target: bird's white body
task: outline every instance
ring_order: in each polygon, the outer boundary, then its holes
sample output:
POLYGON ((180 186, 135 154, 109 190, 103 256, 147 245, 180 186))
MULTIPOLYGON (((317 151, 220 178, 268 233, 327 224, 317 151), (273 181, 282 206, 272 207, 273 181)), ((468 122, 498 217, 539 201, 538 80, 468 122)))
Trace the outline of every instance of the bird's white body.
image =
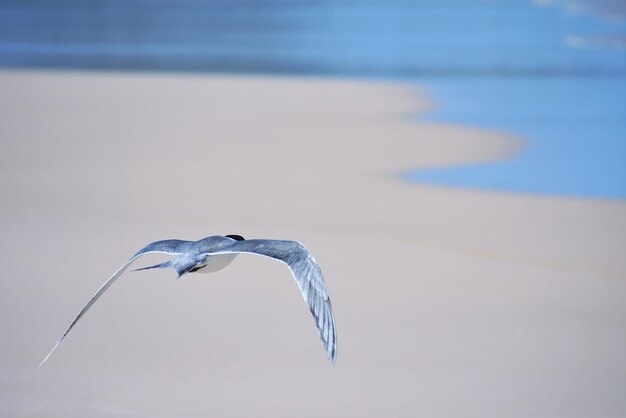
POLYGON ((204 266, 198 266, 197 270, 194 271, 194 273, 210 273, 218 271, 228 266, 235 258, 239 254, 219 254, 217 255, 212 255, 208 257, 204 266))

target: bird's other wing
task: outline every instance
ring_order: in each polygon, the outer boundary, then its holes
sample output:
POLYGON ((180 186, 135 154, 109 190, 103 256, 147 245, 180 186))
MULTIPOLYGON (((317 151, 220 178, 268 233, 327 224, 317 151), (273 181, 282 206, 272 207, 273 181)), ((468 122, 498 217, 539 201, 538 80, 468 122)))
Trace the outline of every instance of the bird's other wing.
POLYGON ((112 284, 115 280, 121 276, 134 261, 143 255, 150 253, 163 253, 173 255, 181 254, 194 243, 190 241, 172 240, 165 240, 151 243, 146 246, 134 255, 110 277, 105 281, 89 301, 70 325, 67 330, 48 354, 39 365, 40 368, 48 359, 75 325, 80 319, 112 284))
POLYGON ((254 240, 237 241, 228 247, 209 254, 240 253, 247 253, 265 256, 281 261, 288 266, 314 318, 321 339, 329 359, 335 364, 337 353, 337 341, 335 321, 332 307, 325 282, 320 268, 312 254, 300 243, 296 241, 270 240, 254 240))

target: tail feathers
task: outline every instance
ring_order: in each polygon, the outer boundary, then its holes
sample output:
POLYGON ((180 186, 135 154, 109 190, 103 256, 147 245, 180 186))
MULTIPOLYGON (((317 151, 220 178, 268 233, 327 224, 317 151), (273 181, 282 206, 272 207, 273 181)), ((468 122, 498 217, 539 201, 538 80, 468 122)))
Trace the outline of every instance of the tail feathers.
POLYGON ((178 264, 175 264, 171 261, 167 261, 162 263, 150 266, 139 268, 131 271, 137 271, 153 269, 163 269, 171 267, 178 273, 177 279, 181 278, 182 276, 191 271, 193 271, 193 267, 196 265, 182 266, 178 264))
POLYGON ((184 263, 182 263, 176 260, 171 260, 162 263, 150 266, 139 268, 131 271, 137 271, 153 269, 158 269, 173 268, 178 274, 177 279, 188 273, 196 271, 205 266, 198 267, 199 263, 195 261, 184 263))
POLYGON ((152 269, 160 268, 162 269, 167 268, 171 266, 171 261, 167 261, 162 263, 146 267, 135 269, 131 271, 138 271, 152 269))

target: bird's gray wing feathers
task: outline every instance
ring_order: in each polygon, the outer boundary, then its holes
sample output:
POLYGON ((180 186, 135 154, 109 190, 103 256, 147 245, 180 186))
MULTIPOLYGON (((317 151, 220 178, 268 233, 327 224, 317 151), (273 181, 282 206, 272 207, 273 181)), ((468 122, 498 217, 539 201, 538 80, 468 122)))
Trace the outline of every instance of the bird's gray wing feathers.
POLYGON ((325 281, 320 268, 312 254, 300 243, 296 241, 270 240, 254 240, 237 241, 226 248, 208 254, 241 253, 247 253, 265 256, 281 261, 288 266, 314 318, 321 339, 329 359, 335 364, 337 353, 337 342, 335 320, 325 281))
POLYGON ((143 255, 150 253, 163 253, 173 255, 179 254, 185 251, 193 242, 177 240, 165 240, 154 242, 149 244, 139 251, 133 256, 109 278, 105 281, 89 301, 70 325, 67 330, 48 354, 39 365, 40 368, 56 349, 67 335, 80 319, 112 284, 115 280, 121 276, 134 261, 143 255))

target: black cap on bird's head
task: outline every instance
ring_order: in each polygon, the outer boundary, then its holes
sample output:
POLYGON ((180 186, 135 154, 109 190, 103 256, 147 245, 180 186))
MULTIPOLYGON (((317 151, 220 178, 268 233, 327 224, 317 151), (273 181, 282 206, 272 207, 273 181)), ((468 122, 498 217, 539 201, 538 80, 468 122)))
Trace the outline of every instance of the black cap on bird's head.
POLYGON ((245 240, 242 236, 233 234, 231 235, 226 235, 224 236, 233 239, 237 241, 241 241, 245 240))

